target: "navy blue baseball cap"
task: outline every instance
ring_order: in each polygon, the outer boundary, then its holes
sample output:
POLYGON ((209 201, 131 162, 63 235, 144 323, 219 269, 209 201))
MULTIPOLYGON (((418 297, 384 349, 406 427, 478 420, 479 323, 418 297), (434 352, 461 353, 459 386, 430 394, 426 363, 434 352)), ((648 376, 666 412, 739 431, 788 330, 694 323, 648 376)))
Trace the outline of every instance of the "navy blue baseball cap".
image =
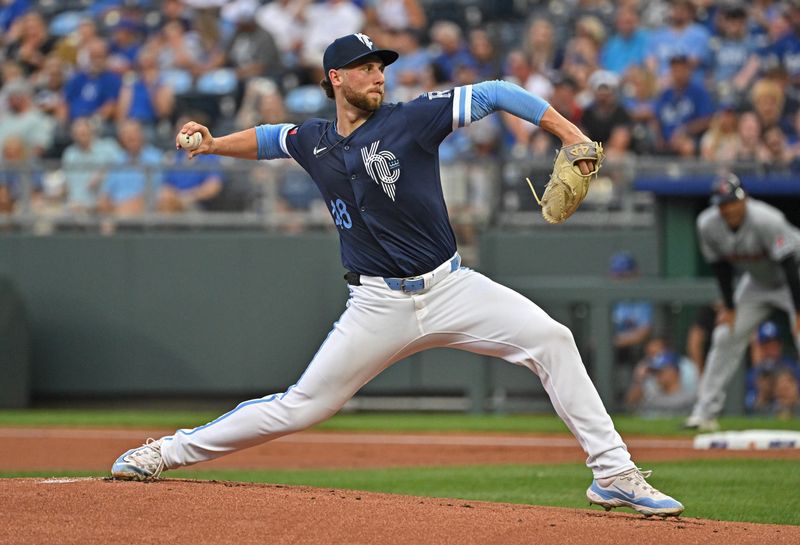
POLYGON ((776 323, 772 321, 765 321, 759 326, 758 331, 757 337, 759 343, 763 343, 778 339, 780 338, 780 335, 778 327, 776 323))
POLYGON ((362 33, 358 33, 341 37, 335 40, 326 48, 323 58, 323 66, 325 73, 325 79, 329 80, 329 71, 332 69, 339 69, 370 55, 377 55, 382 61, 386 67, 398 59, 399 54, 393 50, 383 49, 377 49, 370 37, 362 33))
POLYGON ((746 193, 742 187, 741 182, 737 176, 733 174, 728 174, 715 180, 712 186, 712 194, 710 200, 711 205, 718 205, 745 199, 746 193))

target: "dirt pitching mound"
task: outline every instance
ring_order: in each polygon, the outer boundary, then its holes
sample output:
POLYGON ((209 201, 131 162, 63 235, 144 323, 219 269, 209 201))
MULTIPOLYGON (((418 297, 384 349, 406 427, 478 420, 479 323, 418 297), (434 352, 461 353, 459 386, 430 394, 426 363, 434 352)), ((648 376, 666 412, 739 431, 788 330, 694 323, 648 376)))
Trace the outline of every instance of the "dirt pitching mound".
POLYGON ((55 544, 113 544, 150 543, 247 544, 251 543, 310 544, 474 544, 491 545, 584 543, 618 545, 622 542, 641 544, 800 544, 800 527, 720 522, 696 519, 673 519, 647 518, 629 514, 393 495, 319 488, 167 479, 152 483, 122 482, 103 479, 0 479, 0 544, 30 545, 55 544))

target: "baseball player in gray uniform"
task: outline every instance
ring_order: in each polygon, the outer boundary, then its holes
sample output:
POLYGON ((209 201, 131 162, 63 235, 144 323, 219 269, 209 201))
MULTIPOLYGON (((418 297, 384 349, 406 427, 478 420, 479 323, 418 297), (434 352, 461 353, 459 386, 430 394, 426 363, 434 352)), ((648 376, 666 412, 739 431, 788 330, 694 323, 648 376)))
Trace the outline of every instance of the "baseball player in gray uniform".
POLYGON ((741 360, 751 334, 773 309, 781 309, 788 314, 797 345, 800 346, 800 283, 798 269, 800 261, 800 230, 789 223, 781 212, 770 205, 747 196, 737 176, 730 174, 719 179, 714 183, 710 206, 697 217, 697 228, 701 251, 716 275, 725 304, 718 315, 718 324, 712 335, 712 344, 700 382, 698 399, 684 427, 707 431, 719 429, 717 418, 723 407, 727 386, 741 360))

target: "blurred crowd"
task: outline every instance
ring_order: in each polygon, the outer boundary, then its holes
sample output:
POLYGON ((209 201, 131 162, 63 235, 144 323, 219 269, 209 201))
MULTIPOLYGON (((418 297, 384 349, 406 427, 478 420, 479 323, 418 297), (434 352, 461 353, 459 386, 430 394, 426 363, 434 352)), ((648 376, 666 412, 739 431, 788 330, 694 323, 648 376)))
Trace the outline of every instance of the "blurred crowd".
MULTIPOLYGON (((147 211, 244 210, 258 202, 252 194, 269 190, 281 210, 326 210, 307 176, 285 162, 232 175, 225 162, 211 156, 187 165, 185 153, 174 149, 175 130, 189 118, 208 124, 218 134, 266 123, 299 122, 309 117, 332 115, 332 105, 319 87, 323 49, 337 36, 364 31, 380 46, 398 50, 402 57, 386 71, 387 101, 406 101, 428 91, 493 79, 507 79, 542 97, 594 139, 604 142, 610 159, 634 156, 676 156, 720 163, 756 162, 764 172, 800 171, 800 0, 673 0, 579 0, 514 2, 506 11, 479 0, 465 4, 450 0, 100 0, 0 0, 0 213, 11 213, 23 199, 33 210, 54 207, 76 214, 95 213, 135 216, 147 211), (59 169, 34 167, 47 160, 58 161, 59 169)), ((559 143, 533 125, 507 115, 494 115, 448 137, 441 149, 442 175, 450 206, 485 218, 503 160, 551 158, 559 143)))
MULTIPOLYGON (((697 399, 699 383, 707 358, 722 301, 718 300, 698 307, 685 335, 685 345, 682 349, 670 339, 678 337, 674 321, 656 319, 659 311, 652 301, 627 299, 614 302, 611 311, 613 338, 616 400, 623 403, 629 411, 647 417, 688 416, 697 399)), ((776 314, 763 322, 750 337, 745 380, 744 409, 749 414, 788 419, 798 415, 800 408, 800 363, 797 352, 793 350, 792 327, 776 314)), ((609 275, 614 282, 626 282, 639 277, 639 268, 635 256, 630 251, 620 251, 610 256, 609 275)))
MULTIPOLYGON (((650 417, 685 416, 689 414, 697 398, 699 381, 705 362, 705 357, 692 357, 692 333, 701 332, 708 341, 714 326, 713 319, 708 327, 699 322, 692 324, 684 356, 670 344, 666 337, 654 336, 644 343, 642 357, 633 368, 624 398, 625 404, 631 412, 650 417)), ((781 328, 776 320, 768 320, 761 323, 750 340, 745 377, 744 408, 747 414, 762 416, 775 416, 781 419, 789 419, 797 416, 800 409, 800 365, 795 352, 791 350, 791 335, 786 333, 788 327, 781 328)), ((706 312, 708 307, 700 307, 698 314, 706 312)))

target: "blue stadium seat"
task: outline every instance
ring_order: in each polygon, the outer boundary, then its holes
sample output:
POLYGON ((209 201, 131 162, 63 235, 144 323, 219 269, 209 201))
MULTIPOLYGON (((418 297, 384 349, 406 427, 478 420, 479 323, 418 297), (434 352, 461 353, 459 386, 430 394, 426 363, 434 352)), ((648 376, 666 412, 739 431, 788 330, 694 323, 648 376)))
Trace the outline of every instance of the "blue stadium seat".
POLYGON ((198 79, 196 88, 198 92, 215 95, 225 95, 233 93, 237 88, 238 83, 235 71, 231 69, 217 69, 205 74, 198 79))
POLYGON ((49 31, 52 36, 61 37, 68 35, 77 29, 81 21, 88 16, 85 12, 79 11, 64 11, 54 16, 50 22, 49 27, 49 31))
POLYGON ((183 94, 190 92, 192 88, 193 80, 192 75, 187 71, 180 69, 168 69, 161 72, 162 76, 165 82, 172 87, 173 91, 176 95, 183 94))
POLYGON ((324 92, 319 86, 313 85, 305 85, 293 89, 286 94, 285 101, 285 105, 288 111, 295 114, 318 114, 324 111, 327 105, 328 100, 324 92))

